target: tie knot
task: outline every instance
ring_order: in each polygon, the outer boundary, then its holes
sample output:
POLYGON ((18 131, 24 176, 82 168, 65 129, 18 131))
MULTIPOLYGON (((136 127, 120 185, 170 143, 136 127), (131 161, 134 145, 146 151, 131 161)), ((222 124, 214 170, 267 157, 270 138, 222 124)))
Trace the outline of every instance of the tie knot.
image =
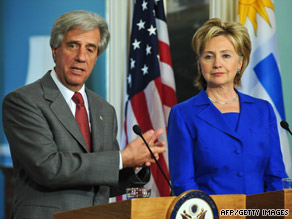
POLYGON ((75 103, 76 104, 84 104, 84 101, 82 96, 81 93, 77 92, 75 92, 75 93, 72 98, 72 99, 75 103))

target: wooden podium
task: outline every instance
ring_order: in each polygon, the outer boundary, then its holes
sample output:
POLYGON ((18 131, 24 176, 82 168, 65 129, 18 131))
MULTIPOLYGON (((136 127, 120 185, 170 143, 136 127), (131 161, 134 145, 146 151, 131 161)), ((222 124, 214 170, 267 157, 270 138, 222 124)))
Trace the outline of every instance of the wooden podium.
POLYGON ((284 190, 251 195, 246 196, 246 208, 249 209, 259 209, 260 213, 259 217, 246 217, 249 218, 266 218, 267 216, 272 217, 276 217, 274 214, 286 214, 288 210, 289 215, 285 216, 279 216, 276 218, 292 218, 292 189, 287 189, 289 190, 284 190))
MULTIPOLYGON (((229 218, 239 218, 243 219, 248 218, 264 218, 268 217, 285 218, 292 218, 292 189, 286 190, 250 195, 211 195, 211 197, 214 201, 217 207, 220 219, 229 218), (234 213, 231 215, 225 215, 220 214, 221 210, 225 210, 230 209, 236 211, 237 215, 234 213), (253 211, 258 213, 258 215, 252 214, 249 213, 253 211)), ((128 200, 119 202, 96 206, 74 210, 55 214, 53 219, 75 219, 79 218, 86 219, 95 219, 99 218, 116 219, 160 219, 165 218, 173 203, 177 197, 161 197, 157 198, 144 198, 128 200)))
MULTIPOLYGON (((119 202, 85 208, 55 214, 53 219, 81 219, 95 219, 99 218, 114 219, 159 219, 166 218, 167 213, 171 205, 176 197, 161 197, 157 198, 144 198, 128 200, 119 202)), ((219 212, 222 209, 246 209, 246 195, 212 195, 211 197, 215 202, 219 212)), ((240 216, 236 217, 231 218, 238 218, 244 219, 245 217, 240 216)), ((222 218, 229 218, 231 217, 219 217, 222 218)))

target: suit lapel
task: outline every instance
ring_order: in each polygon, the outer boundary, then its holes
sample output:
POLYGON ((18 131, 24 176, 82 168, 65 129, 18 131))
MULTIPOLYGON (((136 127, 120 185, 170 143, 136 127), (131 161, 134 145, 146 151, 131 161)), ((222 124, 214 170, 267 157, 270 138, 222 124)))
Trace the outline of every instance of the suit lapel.
POLYGON ((101 151, 103 150, 104 132, 104 117, 102 113, 102 106, 94 96, 95 94, 91 91, 87 89, 86 90, 87 96, 88 98, 90 115, 91 127, 92 147, 93 151, 101 151))
POLYGON ((241 107, 240 111, 240 116, 238 124, 237 132, 240 136, 242 140, 244 136, 245 135, 243 134, 248 132, 247 127, 248 129, 247 124, 253 124, 251 116, 250 116, 252 112, 252 107, 251 107, 254 102, 254 100, 248 96, 238 92, 240 103, 240 107, 241 107))
POLYGON ((202 110, 197 113, 197 116, 204 121, 215 128, 227 134, 236 138, 239 138, 238 134, 235 132, 224 118, 222 114, 210 101, 207 96, 207 95, 204 90, 202 90, 193 105, 195 107, 199 107, 203 105, 207 107, 203 107, 202 110))
POLYGON ((70 109, 61 93, 55 84, 53 80, 50 75, 50 71, 41 79, 41 83, 44 91, 44 98, 50 101, 51 101, 51 103, 50 108, 57 118, 72 135, 82 146, 87 152, 88 150, 86 143, 77 123, 70 109))

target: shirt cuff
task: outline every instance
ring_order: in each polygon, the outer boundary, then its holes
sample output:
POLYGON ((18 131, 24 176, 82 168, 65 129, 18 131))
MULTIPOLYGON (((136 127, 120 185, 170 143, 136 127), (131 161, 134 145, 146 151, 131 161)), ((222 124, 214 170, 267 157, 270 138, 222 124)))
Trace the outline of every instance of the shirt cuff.
POLYGON ((121 153, 119 150, 119 158, 120 156, 119 162, 120 160, 119 165, 119 170, 123 169, 123 165, 121 153))

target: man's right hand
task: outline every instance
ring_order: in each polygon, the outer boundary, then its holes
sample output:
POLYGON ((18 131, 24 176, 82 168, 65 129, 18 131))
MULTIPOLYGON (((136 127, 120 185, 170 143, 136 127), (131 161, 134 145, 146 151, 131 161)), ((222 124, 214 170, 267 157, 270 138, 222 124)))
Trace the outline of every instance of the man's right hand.
MULTIPOLYGON (((150 164, 155 162, 155 161, 151 156, 151 154, 148 149, 143 140, 139 137, 137 137, 137 138, 129 143, 121 152, 122 160, 123 164, 123 168, 128 167, 134 167, 132 168, 138 167, 148 166, 152 165, 150 164)), ((145 139, 157 160, 159 159, 159 154, 164 152, 168 149, 164 148, 165 142, 162 141, 160 143, 159 141, 155 142, 158 138, 163 132, 163 129, 158 129, 156 130, 150 130, 143 134, 144 139, 145 139)))

